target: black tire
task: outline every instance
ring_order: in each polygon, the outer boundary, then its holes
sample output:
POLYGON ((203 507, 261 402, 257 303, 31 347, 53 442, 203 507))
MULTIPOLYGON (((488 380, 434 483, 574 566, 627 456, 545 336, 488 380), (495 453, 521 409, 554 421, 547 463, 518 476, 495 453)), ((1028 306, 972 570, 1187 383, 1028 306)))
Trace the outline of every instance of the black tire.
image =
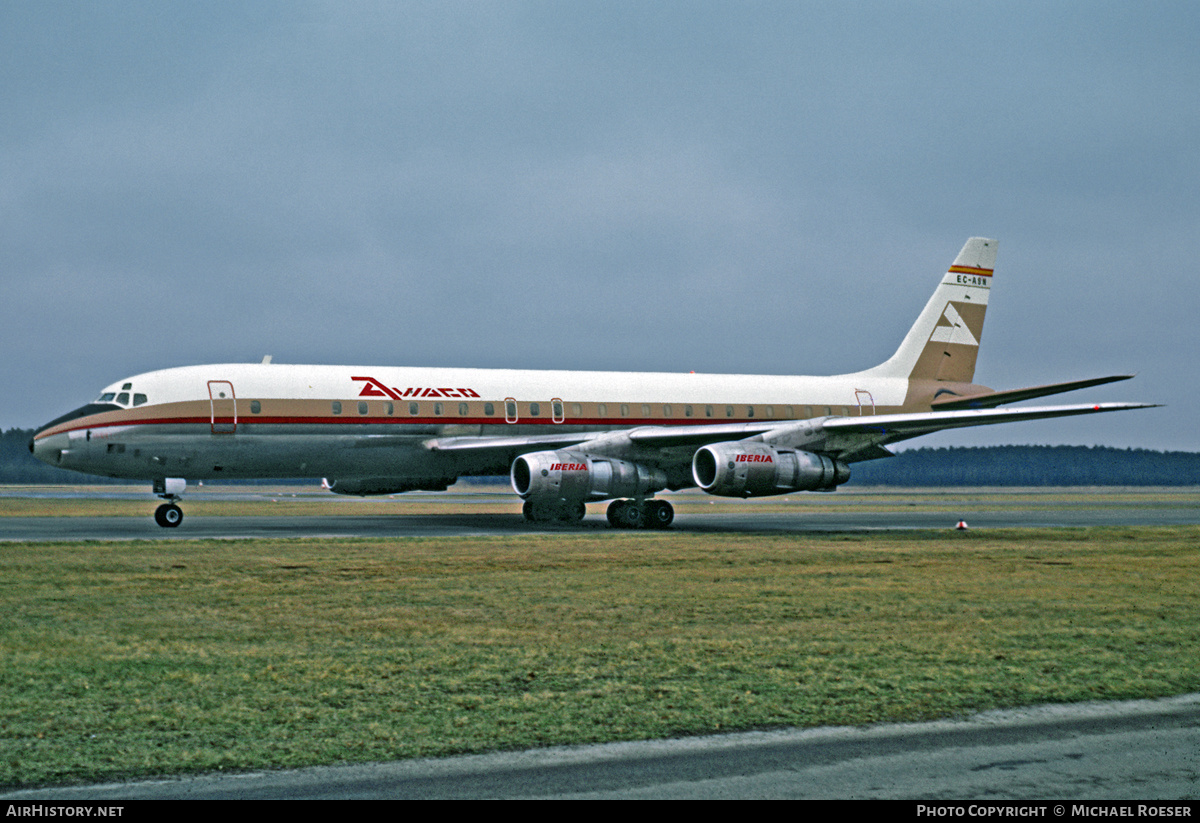
POLYGON ((633 500, 628 500, 626 505, 622 510, 620 514, 620 525, 625 528, 636 529, 645 527, 647 519, 646 516, 646 506, 633 500))
POLYGON ((615 528, 619 528, 623 526, 621 515, 623 508, 632 501, 621 499, 613 501, 608 507, 606 513, 607 518, 610 525, 615 528))
POLYGON ((674 517, 674 513, 673 506, 668 502, 664 500, 653 500, 647 502, 647 527, 658 529, 665 529, 669 527, 673 521, 674 517))
POLYGON ((164 504, 158 507, 155 512, 155 518, 156 522, 160 527, 169 528, 174 528, 179 526, 183 518, 183 513, 179 506, 173 504, 164 504))
POLYGON ((559 513, 559 519, 564 522, 569 523, 577 523, 582 521, 586 515, 586 505, 581 501, 577 503, 564 502, 561 506, 559 513))

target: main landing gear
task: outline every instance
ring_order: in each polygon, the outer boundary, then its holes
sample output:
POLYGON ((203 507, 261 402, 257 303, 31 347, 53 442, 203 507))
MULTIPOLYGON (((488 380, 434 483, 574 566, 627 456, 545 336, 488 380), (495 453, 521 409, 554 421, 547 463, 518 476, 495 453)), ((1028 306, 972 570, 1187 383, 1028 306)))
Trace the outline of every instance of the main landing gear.
POLYGON ((670 526, 674 518, 674 510, 670 503, 664 500, 651 499, 647 500, 620 499, 612 501, 607 510, 607 518, 611 526, 618 528, 641 528, 664 529, 670 526))
POLYGON ((548 522, 577 523, 583 520, 586 514, 586 507, 583 502, 571 503, 565 502, 546 504, 536 504, 531 501, 526 501, 523 505, 523 515, 525 520, 529 522, 548 522))
MULTIPOLYGON (((651 499, 645 500, 620 499, 612 501, 607 510, 607 520, 614 528, 631 528, 664 529, 670 526, 674 518, 674 509, 668 501, 651 499)), ((536 503, 527 500, 523 505, 523 516, 527 522, 544 523, 554 522, 573 524, 582 521, 586 514, 586 506, 581 502, 536 503)))
POLYGON ((153 490, 156 495, 167 501, 156 509, 154 517, 156 522, 160 527, 169 528, 178 527, 183 520, 183 512, 176 502, 181 498, 186 486, 186 480, 182 478, 165 478, 154 481, 153 490))

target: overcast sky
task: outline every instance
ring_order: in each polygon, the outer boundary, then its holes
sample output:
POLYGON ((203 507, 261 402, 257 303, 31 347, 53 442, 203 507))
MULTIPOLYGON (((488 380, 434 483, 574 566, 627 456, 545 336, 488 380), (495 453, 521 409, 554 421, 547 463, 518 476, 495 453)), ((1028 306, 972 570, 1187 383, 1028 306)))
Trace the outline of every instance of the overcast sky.
POLYGON ((1166 402, 1164 409, 946 433, 911 444, 1061 443, 1200 450, 1196 431, 1200 220, 1200 4, 1195 2, 517 2, 0 2, 0 428, 36 426, 94 398, 102 386, 131 374, 182 364, 261 361, 391 365, 827 374, 865 369, 889 357, 967 236, 998 237, 999 256, 976 381, 1000 389, 1127 372, 1138 379, 1061 398, 1166 402))

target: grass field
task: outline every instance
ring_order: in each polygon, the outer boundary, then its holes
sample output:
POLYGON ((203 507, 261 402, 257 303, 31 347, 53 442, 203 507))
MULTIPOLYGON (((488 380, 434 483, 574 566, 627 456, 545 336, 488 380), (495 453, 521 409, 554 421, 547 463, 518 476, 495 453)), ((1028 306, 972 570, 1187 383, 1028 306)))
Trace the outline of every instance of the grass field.
POLYGON ((0 787, 71 782, 144 775, 379 760, 559 744, 654 738, 748 729, 922 719, 1032 703, 1163 696, 1200 690, 1200 527, 779 536, 775 537, 615 532, 511 538, 0 543, 0 787))

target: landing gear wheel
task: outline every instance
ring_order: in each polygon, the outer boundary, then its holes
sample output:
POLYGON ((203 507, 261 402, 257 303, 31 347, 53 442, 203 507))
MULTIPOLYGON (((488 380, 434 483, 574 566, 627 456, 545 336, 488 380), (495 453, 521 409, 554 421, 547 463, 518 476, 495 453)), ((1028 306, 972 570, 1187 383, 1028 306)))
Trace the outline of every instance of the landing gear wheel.
POLYGON ((625 505, 620 512, 619 524, 621 527, 633 529, 643 528, 646 523, 646 510, 644 505, 635 500, 627 500, 625 505))
POLYGON ((566 502, 562 503, 559 512, 559 520, 568 523, 577 523, 582 521, 586 515, 586 505, 581 501, 577 503, 572 503, 566 502))
POLYGON ((619 499, 613 501, 608 507, 606 511, 606 516, 610 525, 615 528, 622 527, 621 514, 623 509, 630 501, 619 499))
POLYGON ((169 502, 158 507, 155 512, 155 521, 161 527, 173 528, 179 526, 183 518, 183 513, 179 506, 169 502))
POLYGON ((541 502, 536 504, 532 501, 525 501, 522 508, 524 518, 527 522, 540 523, 546 523, 556 521, 566 523, 577 523, 583 520, 586 515, 586 506, 582 501, 576 502, 561 501, 557 503, 553 502, 541 502))
POLYGON ((607 517, 610 524, 616 528, 626 528, 635 529, 647 527, 647 505, 631 499, 619 499, 614 501, 608 506, 607 517))
POLYGON ((646 507, 646 524, 648 528, 664 529, 670 526, 674 518, 674 511, 672 505, 668 502, 664 500, 652 500, 647 502, 646 507))

